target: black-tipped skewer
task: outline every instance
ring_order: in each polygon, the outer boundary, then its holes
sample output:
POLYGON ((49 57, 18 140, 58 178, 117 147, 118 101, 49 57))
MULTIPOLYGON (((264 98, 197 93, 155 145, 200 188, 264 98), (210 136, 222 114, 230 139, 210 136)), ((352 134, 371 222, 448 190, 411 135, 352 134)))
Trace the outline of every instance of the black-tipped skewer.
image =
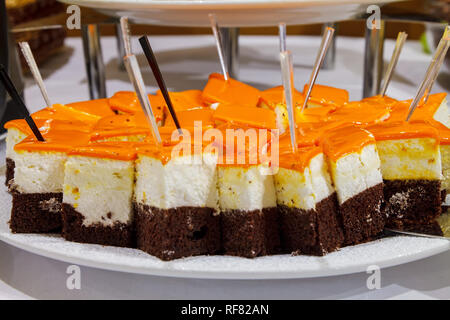
POLYGON ((22 115, 31 129, 33 133, 38 141, 45 141, 36 124, 32 118, 23 100, 19 94, 7 72, 4 66, 0 63, 0 79, 6 89, 14 102, 20 107, 22 115))
POLYGON ((167 89, 166 85, 154 54, 149 41, 146 36, 139 37, 139 41, 156 80, 163 96, 168 107, 169 111, 178 130, 180 134, 183 134, 178 120, 167 89))

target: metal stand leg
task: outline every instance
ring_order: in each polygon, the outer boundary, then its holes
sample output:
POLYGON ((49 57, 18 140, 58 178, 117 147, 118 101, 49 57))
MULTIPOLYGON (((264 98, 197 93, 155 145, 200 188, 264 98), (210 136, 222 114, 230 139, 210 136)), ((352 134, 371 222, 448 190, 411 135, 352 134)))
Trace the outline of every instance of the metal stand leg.
POLYGON ((334 28, 335 30, 335 35, 333 38, 329 48, 322 65, 322 69, 330 69, 334 68, 335 63, 336 47, 336 43, 337 31, 338 24, 333 22, 329 23, 325 23, 322 28, 323 30, 328 27, 334 28))
POLYGON ((106 92, 105 73, 101 47, 100 42, 100 35, 98 25, 91 24, 82 26, 82 35, 85 63, 89 87, 90 98, 93 99, 106 98, 107 94, 106 92))
POLYGON ((379 29, 374 28, 372 29, 367 28, 365 38, 365 54, 364 59, 363 82, 363 98, 377 95, 380 89, 383 69, 383 51, 384 43, 385 25, 385 21, 381 20, 379 29))
POLYGON ((239 74, 239 28, 220 28, 221 36, 223 44, 225 57, 228 71, 230 77, 236 79, 238 78, 239 74))
POLYGON ((118 65, 119 69, 123 71, 125 70, 125 66, 123 61, 123 57, 126 55, 125 50, 124 40, 122 35, 120 23, 116 23, 115 25, 116 31, 116 36, 118 53, 119 57, 118 61, 118 65))

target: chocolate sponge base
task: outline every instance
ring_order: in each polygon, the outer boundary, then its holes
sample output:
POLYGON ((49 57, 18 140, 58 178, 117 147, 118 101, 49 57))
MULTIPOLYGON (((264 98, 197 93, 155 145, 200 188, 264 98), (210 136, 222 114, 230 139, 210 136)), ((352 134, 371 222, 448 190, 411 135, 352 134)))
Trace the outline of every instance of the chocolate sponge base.
POLYGON ((58 232, 61 228, 61 211, 62 193, 26 193, 12 192, 12 206, 10 223, 10 228, 13 233, 43 233, 58 232))
POLYGON ((214 208, 192 207, 182 207, 167 209, 162 209, 142 204, 134 203, 136 215, 136 228, 137 248, 166 261, 184 257, 199 255, 210 255, 218 253, 221 247, 220 216, 215 214, 214 208))

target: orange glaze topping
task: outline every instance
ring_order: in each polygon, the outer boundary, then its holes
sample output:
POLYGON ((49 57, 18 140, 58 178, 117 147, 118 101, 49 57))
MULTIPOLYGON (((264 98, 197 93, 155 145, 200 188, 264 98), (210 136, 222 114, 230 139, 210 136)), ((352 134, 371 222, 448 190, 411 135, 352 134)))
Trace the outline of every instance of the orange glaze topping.
POLYGON ((243 107, 239 104, 235 105, 227 104, 220 104, 213 114, 214 121, 218 124, 225 122, 229 122, 235 125, 242 125, 256 128, 275 129, 276 127, 276 116, 274 111, 267 109, 254 107, 250 108, 243 107))
POLYGON ((345 127, 349 125, 349 124, 343 121, 333 121, 329 122, 304 122, 298 124, 297 133, 298 131, 297 138, 297 143, 299 147, 311 146, 316 145, 317 147, 320 143, 320 140, 324 133, 331 130, 341 127, 345 127))
MULTIPOLYGON (((271 88, 261 92, 260 97, 258 104, 259 107, 267 107, 273 110, 277 104, 286 104, 284 93, 284 89, 283 86, 276 86, 278 87, 271 88)), ((304 98, 302 94, 298 91, 294 90, 293 100, 295 105, 300 106, 304 103, 304 98)))
POLYGON ((95 100, 91 100, 66 104, 66 107, 85 113, 101 117, 105 117, 107 116, 114 115, 114 113, 110 106, 108 99, 99 99, 95 100))
POLYGON ((436 144, 440 143, 439 142, 439 134, 438 130, 429 124, 425 122, 421 121, 401 121, 397 122, 390 122, 372 125, 365 128, 372 133, 377 141, 392 140, 406 139, 423 138, 432 138, 436 140, 436 144))
MULTIPOLYGON (((170 99, 174 108, 176 112, 178 111, 191 110, 195 109, 204 108, 205 106, 202 99, 202 90, 187 90, 180 92, 169 92, 170 99)), ((164 111, 169 117, 170 113, 166 104, 164 102, 164 111)), ((156 95, 165 101, 160 90, 158 90, 156 95)))
POLYGON ((215 103, 221 103, 236 104, 245 107, 256 107, 258 103, 260 95, 260 91, 255 88, 236 80, 230 78, 226 82, 221 74, 214 73, 209 76, 209 79, 203 91, 202 96, 203 101, 208 105, 215 103))
MULTIPOLYGON (((308 103, 316 104, 324 106, 339 106, 344 104, 348 102, 349 98, 349 94, 346 90, 328 86, 321 85, 316 83, 313 87, 308 103)), ((306 84, 303 91, 303 95, 306 95, 308 89, 308 85, 306 84)))
MULTIPOLYGON (((32 131, 29 126, 25 119, 14 119, 16 120, 11 120, 7 122, 4 126, 5 130, 6 129, 14 128, 28 135, 32 134, 32 131)), ((35 122, 40 131, 45 131, 48 127, 48 121, 50 120, 42 119, 34 119, 35 122)))
MULTIPOLYGON (((120 113, 135 114, 144 112, 141 106, 138 98, 135 92, 129 91, 118 91, 108 100, 112 110, 117 111, 120 113)), ((153 113, 157 122, 161 122, 163 119, 163 111, 165 107, 165 102, 162 96, 148 94, 149 99, 153 113)))
POLYGON ((118 160, 129 161, 136 159, 136 150, 137 144, 135 143, 120 141, 115 142, 108 142, 94 143, 75 147, 68 152, 68 155, 75 156, 84 156, 96 158, 102 158, 118 160))
POLYGON ((303 173, 305 169, 309 166, 311 159, 312 159, 319 154, 322 153, 322 148, 317 146, 307 147, 298 148, 295 153, 294 153, 290 147, 290 141, 289 144, 289 149, 282 146, 282 143, 280 139, 280 144, 279 167, 281 168, 293 170, 303 173))
POLYGON ((332 106, 322 106, 324 107, 312 108, 307 108, 302 111, 304 112, 300 112, 300 108, 296 108, 295 113, 296 111, 296 119, 295 119, 297 123, 306 122, 321 122, 328 121, 328 119, 329 115, 333 113, 336 109, 336 107, 332 106))
MULTIPOLYGON (((446 97, 446 93, 431 94, 426 104, 419 105, 414 112, 410 120, 428 120, 432 119, 435 113, 445 98, 446 97)), ((389 121, 397 122, 406 120, 412 100, 405 100, 398 102, 392 106, 391 117, 389 121)))
MULTIPOLYGON (((214 111, 210 109, 204 108, 206 109, 199 109, 180 111, 176 112, 177 118, 182 129, 183 128, 194 128, 194 122, 201 122, 201 127, 206 128, 213 127, 214 123, 213 119, 213 115, 214 111)), ((175 124, 172 117, 168 114, 164 127, 169 127, 174 128, 175 124)))
POLYGON ((41 151, 60 152, 67 153, 75 146, 83 145, 88 143, 89 139, 89 133, 87 132, 79 131, 72 129, 65 129, 61 130, 55 129, 51 129, 47 131, 42 133, 45 141, 37 141, 34 135, 30 135, 21 142, 15 145, 14 149, 17 151, 41 151))
POLYGON ((326 121, 345 121, 357 125, 364 125, 381 122, 387 120, 390 116, 390 109, 383 105, 379 104, 375 102, 351 102, 342 106, 338 107, 334 112, 329 113, 326 121))
POLYGON ((433 119, 426 122, 430 123, 429 124, 438 130, 440 141, 440 145, 450 145, 450 129, 441 123, 433 119))
POLYGON ((365 102, 379 104, 386 107, 390 108, 398 102, 397 100, 387 96, 383 96, 378 95, 374 96, 362 99, 361 102, 365 102))
POLYGON ((350 125, 326 131, 324 133, 320 140, 325 154, 335 162, 340 158, 349 154, 361 151, 366 145, 375 144, 375 139, 371 132, 364 129, 350 125))
POLYGON ((55 104, 55 105, 43 109, 32 114, 32 119, 48 119, 63 120, 72 121, 76 120, 84 123, 92 125, 96 123, 102 117, 95 115, 89 114, 60 104, 55 104))

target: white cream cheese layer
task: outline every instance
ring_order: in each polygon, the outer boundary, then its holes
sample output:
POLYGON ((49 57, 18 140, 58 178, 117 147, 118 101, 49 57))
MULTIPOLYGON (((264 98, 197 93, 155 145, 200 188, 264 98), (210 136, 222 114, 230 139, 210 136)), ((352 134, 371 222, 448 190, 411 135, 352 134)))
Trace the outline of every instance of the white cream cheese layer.
POLYGON ((219 201, 221 210, 240 210, 247 211, 273 207, 276 207, 276 193, 274 184, 273 175, 267 175, 263 173, 266 172, 264 165, 253 165, 248 167, 240 166, 219 166, 218 171, 219 201))
POLYGON ((337 194, 338 199, 340 204, 371 187, 383 182, 380 167, 380 161, 375 144, 370 144, 362 148, 362 149, 359 153, 355 152, 342 157, 335 162, 328 158, 331 175, 337 194))
POLYGON ((69 156, 65 166, 65 170, 63 202, 72 205, 84 218, 83 225, 88 226, 97 223, 107 226, 114 224, 115 222, 126 223, 130 222, 132 218, 132 203, 134 176, 134 161, 126 161, 110 159, 103 159, 79 156, 69 156))
POLYGON ((64 179, 64 164, 67 157, 65 153, 55 152, 38 152, 18 151, 14 157, 15 165, 14 186, 20 193, 55 193, 62 192, 64 179))
POLYGON ((381 170, 384 180, 407 179, 429 179, 427 180, 441 179, 442 168, 440 150, 439 146, 434 138, 414 138, 412 139, 405 139, 377 141, 377 146, 381 162, 381 170))
POLYGON ((27 137, 27 134, 17 129, 17 128, 12 127, 7 130, 6 143, 6 158, 8 158, 14 160, 16 153, 15 149, 14 151, 14 146, 18 143, 20 142, 27 137))
POLYGON ((136 164, 136 178, 135 197, 137 202, 158 208, 165 209, 189 206, 190 207, 202 207, 213 208, 218 212, 217 168, 217 157, 211 154, 202 154, 204 155, 182 156, 173 158, 164 165, 161 160, 145 155, 139 155, 136 164))
POLYGON ((334 192, 334 188, 332 186, 327 164, 322 153, 320 153, 311 159, 309 166, 302 172, 290 169, 280 168, 278 172, 274 177, 277 197, 277 203, 283 205, 306 210, 315 209, 317 203, 328 197, 334 192))

